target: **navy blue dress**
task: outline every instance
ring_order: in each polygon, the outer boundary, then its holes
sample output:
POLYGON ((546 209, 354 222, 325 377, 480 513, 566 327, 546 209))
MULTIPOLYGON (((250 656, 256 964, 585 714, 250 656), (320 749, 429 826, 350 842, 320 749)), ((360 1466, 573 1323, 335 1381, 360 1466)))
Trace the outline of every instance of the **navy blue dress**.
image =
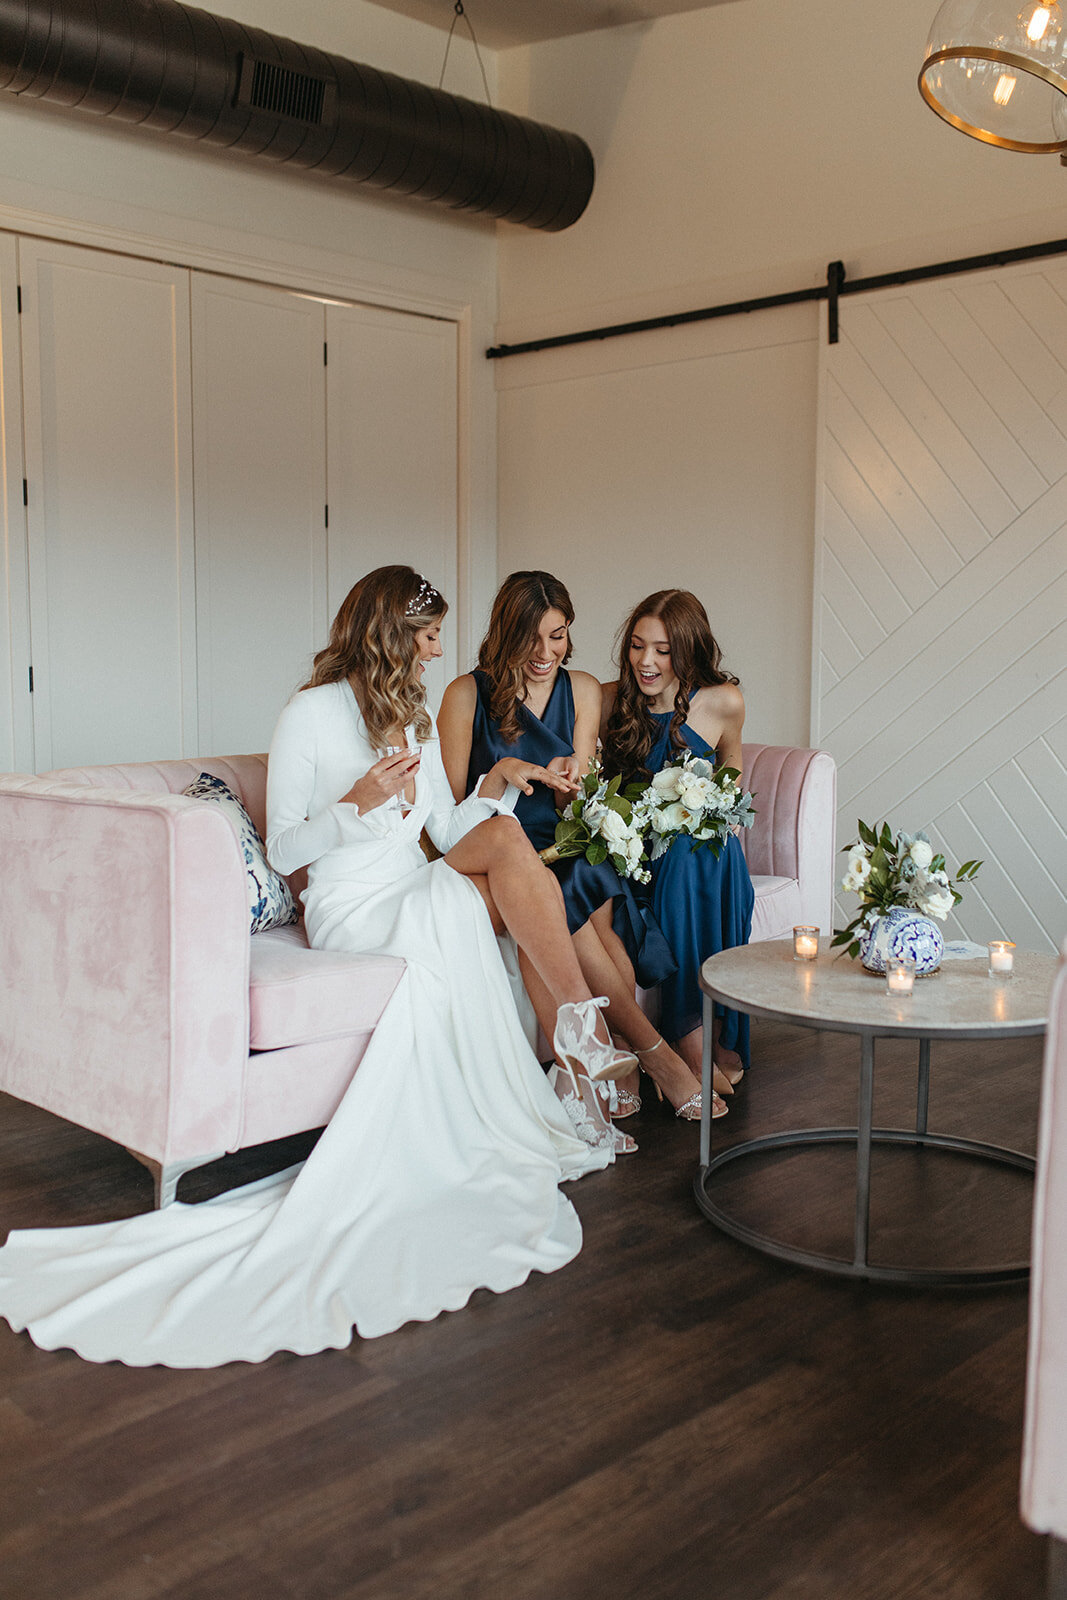
MULTIPOLYGON (((584 925, 595 910, 609 900, 614 900, 613 928, 624 944, 641 987, 650 988, 676 969, 671 951, 648 906, 638 901, 628 880, 620 878, 609 860, 594 867, 581 857, 559 861, 551 867, 561 884, 569 929, 572 934, 584 925)), ((510 755, 545 767, 555 757, 572 754, 575 716, 572 688, 568 672, 560 668, 541 719, 520 703, 517 709, 520 732, 516 742, 507 743, 491 713, 491 693, 487 676, 478 668, 472 673, 477 689, 466 789, 469 794, 477 782, 499 760, 510 755)), ((558 817, 553 790, 535 782, 532 795, 519 794, 515 814, 532 844, 539 850, 553 844, 558 817)))
MULTIPOLYGON (((677 960, 677 971, 662 982, 660 1030, 673 1043, 702 1024, 702 995, 698 980, 701 961, 721 950, 749 942, 755 892, 738 838, 730 834, 718 858, 706 845, 696 850, 685 835, 676 838, 667 853, 651 865, 652 910, 677 960)), ((713 1013, 722 1019, 721 1045, 738 1053, 747 1069, 749 1054, 749 1020, 746 1014, 726 1009, 716 1002, 713 1013)), ((670 713, 651 713, 661 732, 645 762, 652 774, 678 756, 668 748, 670 713)), ((715 763, 715 751, 686 723, 681 734, 694 754, 715 763)))

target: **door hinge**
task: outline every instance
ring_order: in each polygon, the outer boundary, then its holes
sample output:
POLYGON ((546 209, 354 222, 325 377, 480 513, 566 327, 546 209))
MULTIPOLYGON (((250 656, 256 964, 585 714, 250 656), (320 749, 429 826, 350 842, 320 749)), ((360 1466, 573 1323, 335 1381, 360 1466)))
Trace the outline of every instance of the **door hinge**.
POLYGON ((30 665, 28 669, 28 681, 29 691, 32 695, 34 691, 34 674, 32 665, 30 665))
POLYGON ((22 314, 22 298, 21 283, 17 287, 17 310, 18 314, 22 314))
POLYGON ((323 349, 324 362, 324 366, 328 365, 328 346, 326 342, 324 342, 323 349))
POLYGON ((28 507, 28 483, 26 478, 22 479, 23 495, 23 503, 25 507, 28 507))
POLYGON ((327 503, 324 508, 324 518, 325 526, 328 530, 329 522, 329 508, 327 503))

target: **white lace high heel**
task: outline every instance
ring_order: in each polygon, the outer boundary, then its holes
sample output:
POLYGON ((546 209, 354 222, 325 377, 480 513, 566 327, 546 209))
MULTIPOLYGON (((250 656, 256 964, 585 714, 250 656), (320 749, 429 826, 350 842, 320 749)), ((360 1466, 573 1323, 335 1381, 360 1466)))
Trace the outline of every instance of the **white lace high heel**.
POLYGON ((559 1058, 565 1061, 573 1074, 582 1072, 595 1082, 629 1075, 639 1064, 633 1052, 617 1050, 609 1039, 607 1043, 597 1036, 598 1011, 609 1006, 608 998, 602 996, 575 1003, 565 1003, 558 1008, 553 1044, 559 1058))
POLYGON ((569 1062, 565 1069, 555 1064, 549 1071, 548 1080, 563 1108, 577 1136, 591 1148, 610 1150, 613 1157, 636 1152, 638 1147, 632 1137, 615 1128, 608 1118, 601 1100, 601 1090, 586 1076, 577 1074, 569 1062))

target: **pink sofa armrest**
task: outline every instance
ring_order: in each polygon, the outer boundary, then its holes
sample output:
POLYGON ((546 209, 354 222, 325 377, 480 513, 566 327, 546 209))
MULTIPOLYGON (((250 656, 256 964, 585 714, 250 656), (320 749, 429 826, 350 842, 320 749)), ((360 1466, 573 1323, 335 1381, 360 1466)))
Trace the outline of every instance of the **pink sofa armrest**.
POLYGON ((40 778, 9 776, 0 781, 0 1087, 162 1162, 234 1148, 238 1142, 248 1046, 248 918, 244 863, 234 833, 218 809, 181 796, 71 786, 40 778))
POLYGON ((1024 1521, 1034 1530, 1067 1539, 1067 940, 1052 993, 1043 1068, 1032 1237, 1032 1265, 1025 1430, 1021 1482, 1021 1510, 1024 1521))
POLYGON ((796 879, 800 889, 800 920, 829 932, 832 926, 832 898, 836 805, 836 764, 827 752, 814 749, 747 744, 743 745, 744 787, 753 792, 756 820, 751 828, 741 833, 741 841, 751 875, 796 879))

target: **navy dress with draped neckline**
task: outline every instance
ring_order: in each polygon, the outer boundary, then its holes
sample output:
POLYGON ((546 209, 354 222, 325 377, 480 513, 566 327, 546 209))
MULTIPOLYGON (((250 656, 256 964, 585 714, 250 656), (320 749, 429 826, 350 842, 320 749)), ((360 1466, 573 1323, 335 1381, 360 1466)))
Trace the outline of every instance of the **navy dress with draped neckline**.
MULTIPOLYGON (((634 965, 638 983, 649 989, 675 970, 674 958, 648 904, 638 900, 629 881, 620 877, 608 860, 595 867, 580 857, 557 862, 551 867, 562 887, 569 931, 575 933, 598 907, 613 899, 613 926, 634 965)), ((570 674, 560 668, 541 718, 520 702, 517 709, 520 732, 516 741, 507 743, 491 711, 491 688, 486 674, 479 668, 472 673, 477 689, 466 788, 468 794, 497 761, 510 755, 545 767, 555 757, 573 754, 575 712, 570 674)), ((535 848, 541 849, 553 844, 558 817, 553 790, 535 782, 532 795, 520 794, 514 813, 535 848)))
MULTIPOLYGON (((652 910, 676 958, 677 969, 662 982, 660 1030, 673 1043, 701 1025, 703 996, 698 984, 701 961, 721 950, 746 944, 750 938, 754 891, 739 839, 730 834, 718 858, 706 845, 694 850, 693 841, 684 835, 675 839, 667 853, 651 865, 652 910)), ((749 1058, 749 1020, 747 1015, 715 1004, 713 1013, 722 1020, 721 1045, 738 1053, 747 1069, 749 1058)), ((650 713, 660 732, 646 759, 647 768, 653 775, 677 756, 669 747, 670 712, 650 713)), ((680 733, 693 753, 716 764, 716 751, 685 722, 680 733)))

